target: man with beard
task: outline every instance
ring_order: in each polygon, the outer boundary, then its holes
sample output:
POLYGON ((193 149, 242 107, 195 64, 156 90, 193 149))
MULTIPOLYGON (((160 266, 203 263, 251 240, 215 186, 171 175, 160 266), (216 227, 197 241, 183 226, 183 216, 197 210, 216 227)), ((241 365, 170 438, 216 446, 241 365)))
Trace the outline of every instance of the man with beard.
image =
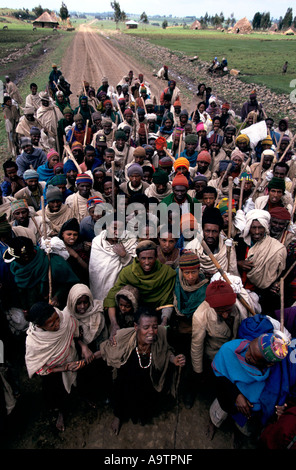
POLYGON ((291 241, 295 239, 295 234, 291 231, 287 231, 291 221, 291 215, 287 209, 283 207, 276 207, 270 210, 270 236, 278 240, 282 243, 287 247, 291 241))
POLYGON ((206 150, 201 150, 198 155, 197 158, 196 162, 195 173, 198 174, 203 175, 209 182, 211 179, 212 173, 210 170, 211 161, 211 157, 210 153, 206 150))
POLYGON ((275 207, 286 207, 291 214, 292 210, 292 202, 291 198, 285 191, 285 181, 281 178, 273 177, 269 182, 267 187, 268 189, 268 195, 258 197, 255 202, 255 209, 262 209, 270 212, 271 209, 275 207))
MULTIPOLYGON (((29 207, 25 199, 19 199, 12 202, 11 205, 12 223, 12 227, 24 227, 30 229, 34 235, 34 245, 37 245, 42 235, 43 227, 42 222, 43 224, 42 215, 30 215, 29 207)), ((49 231, 49 227, 46 222, 47 230, 47 234, 49 231)))
POLYGON ((75 115, 74 113, 74 121, 75 125, 67 132, 67 142, 69 142, 72 146, 74 142, 78 142, 82 145, 84 145, 84 140, 86 145, 90 144, 92 140, 92 133, 90 125, 87 129, 82 116, 80 113, 76 113, 75 115), (85 139, 85 135, 87 131, 86 142, 85 139))
POLYGON ((233 125, 227 125, 224 130, 224 140, 222 146, 222 148, 225 152, 226 154, 229 159, 232 152, 235 148, 235 141, 236 127, 233 125))
MULTIPOLYGON (((225 243, 225 235, 223 232, 224 221, 218 208, 205 208, 202 218, 203 240, 207 245, 223 270, 231 274, 238 276, 237 262, 235 250, 233 248, 230 253, 230 257, 229 268, 228 265, 227 249, 225 243)), ((208 279, 218 272, 216 267, 209 256, 206 253, 198 237, 196 237, 186 245, 186 249, 190 250, 197 254, 200 260, 201 271, 202 271, 208 279)))
POLYGON ((28 169, 32 168, 37 169, 39 166, 44 164, 47 160, 46 154, 42 150, 38 148, 34 148, 32 144, 31 139, 27 137, 23 137, 21 141, 21 145, 22 153, 16 158, 16 162, 18 166, 18 176, 22 177, 24 172, 28 169))
POLYGON ((208 182, 206 177, 205 176, 201 174, 197 174, 193 179, 193 180, 191 184, 191 189, 189 189, 188 194, 198 200, 198 202, 202 203, 203 195, 203 191, 207 186, 208 182))

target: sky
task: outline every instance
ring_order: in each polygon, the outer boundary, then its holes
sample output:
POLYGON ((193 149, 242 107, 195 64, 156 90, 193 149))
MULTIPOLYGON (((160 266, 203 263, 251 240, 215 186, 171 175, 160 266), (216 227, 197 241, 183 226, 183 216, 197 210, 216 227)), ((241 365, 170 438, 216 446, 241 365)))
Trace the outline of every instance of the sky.
MULTIPOLYGON (((255 13, 259 11, 261 13, 269 11, 271 18, 278 18, 285 15, 287 8, 294 6, 292 0, 283 0, 280 2, 274 0, 270 0, 268 3, 264 0, 223 0, 209 0, 205 2, 199 2, 195 0, 184 0, 180 1, 174 0, 150 0, 144 3, 134 0, 117 0, 122 10, 128 13, 141 14, 144 10, 148 16, 155 15, 177 16, 181 17, 194 15, 197 17, 204 16, 206 12, 210 15, 221 12, 227 17, 234 13, 234 18, 239 19, 245 16, 249 19, 252 20, 255 13)), ((101 12, 112 11, 111 4, 111 0, 101 0, 97 1, 93 0, 63 0, 67 7, 69 11, 86 12, 101 12)), ((40 4, 44 8, 59 10, 62 4, 62 0, 0 0, 0 7, 7 7, 16 9, 25 7, 31 9, 40 4)), ((293 16, 296 16, 296 7, 293 11, 293 16)))

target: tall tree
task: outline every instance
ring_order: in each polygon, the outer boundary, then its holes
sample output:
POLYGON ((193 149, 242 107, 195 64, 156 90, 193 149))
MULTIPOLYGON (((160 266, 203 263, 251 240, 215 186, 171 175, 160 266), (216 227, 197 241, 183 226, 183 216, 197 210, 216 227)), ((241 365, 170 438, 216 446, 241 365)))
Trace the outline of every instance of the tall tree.
POLYGON ((61 6, 59 14, 61 19, 61 20, 66 21, 70 16, 69 11, 68 13, 68 9, 65 3, 63 2, 62 1, 62 6, 61 6))
POLYGON ((144 12, 143 12, 140 17, 140 20, 139 21, 145 24, 148 24, 149 22, 147 14, 144 12))
POLYGON ((44 10, 40 4, 39 5, 33 8, 32 10, 35 14, 37 18, 42 15, 45 10, 44 10))
POLYGON ((256 12, 253 18, 252 23, 253 29, 259 29, 260 27, 262 15, 260 12, 256 12))
POLYGON ((119 22, 127 20, 126 19, 126 14, 125 12, 121 10, 120 3, 115 0, 112 3, 111 1, 111 6, 114 11, 114 20, 116 24, 116 28, 117 27, 119 22))
POLYGON ((286 13, 283 19, 282 29, 287 29, 291 26, 293 19, 293 13, 292 8, 288 8, 286 13))

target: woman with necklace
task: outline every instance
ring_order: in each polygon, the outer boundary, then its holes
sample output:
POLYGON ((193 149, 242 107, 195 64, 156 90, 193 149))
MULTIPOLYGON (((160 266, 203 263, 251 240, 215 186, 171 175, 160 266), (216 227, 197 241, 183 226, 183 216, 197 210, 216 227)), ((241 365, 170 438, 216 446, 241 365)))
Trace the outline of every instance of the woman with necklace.
POLYGON ((114 434, 118 435, 122 422, 131 419, 135 425, 139 421, 143 425, 152 418, 157 410, 157 403, 161 392, 168 391, 174 396, 176 391, 176 370, 170 368, 173 363, 176 367, 184 367, 186 357, 182 354, 175 356, 172 349, 167 342, 166 336, 167 332, 166 328, 158 325, 158 315, 144 307, 139 309, 135 318, 134 327, 119 329, 112 342, 107 340, 100 344, 100 354, 95 353, 97 358, 102 357, 116 372, 116 377, 113 384, 113 405, 114 417, 111 427, 114 434))

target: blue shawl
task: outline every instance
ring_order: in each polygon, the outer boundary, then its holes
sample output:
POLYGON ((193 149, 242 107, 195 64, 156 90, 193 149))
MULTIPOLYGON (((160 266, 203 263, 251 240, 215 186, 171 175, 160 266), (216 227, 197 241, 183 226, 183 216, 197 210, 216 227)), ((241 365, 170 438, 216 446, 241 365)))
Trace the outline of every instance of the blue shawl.
POLYGON ((46 182, 54 176, 54 170, 49 168, 48 165, 48 160, 46 163, 38 167, 36 171, 38 172, 39 176, 39 181, 44 181, 46 182))

